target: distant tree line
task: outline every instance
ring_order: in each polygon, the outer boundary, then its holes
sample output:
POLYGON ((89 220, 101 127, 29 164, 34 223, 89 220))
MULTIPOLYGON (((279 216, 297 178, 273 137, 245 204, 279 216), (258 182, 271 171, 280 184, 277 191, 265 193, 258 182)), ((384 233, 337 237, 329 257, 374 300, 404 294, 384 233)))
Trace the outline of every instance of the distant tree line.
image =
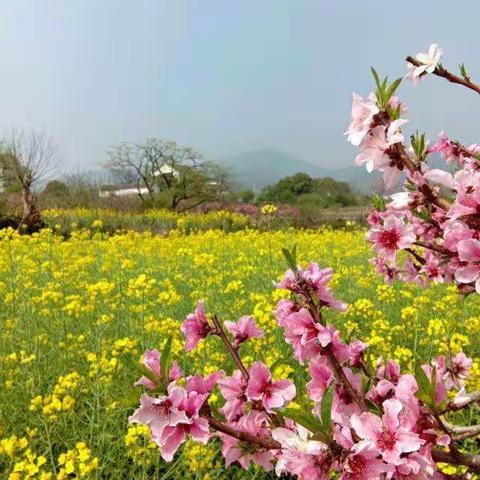
POLYGON ((284 203, 307 207, 312 205, 316 208, 325 208, 349 206, 361 205, 366 203, 366 197, 353 191, 348 183, 335 180, 329 177, 319 178, 313 178, 305 173, 298 173, 294 175, 285 177, 274 184, 265 186, 259 195, 258 200, 263 202, 284 203))
POLYGON ((40 207, 71 207, 126 206, 140 208, 167 208, 178 211, 185 211, 196 207, 206 202, 220 200, 231 192, 230 177, 227 169, 214 161, 208 160, 191 148, 183 147, 172 141, 149 139, 141 143, 121 143, 110 147, 107 152, 107 159, 103 166, 111 173, 112 185, 105 185, 83 174, 66 175, 58 176, 58 160, 57 149, 53 141, 42 132, 35 131, 14 130, 0 137, 0 226, 14 224, 28 231, 35 231, 43 225, 40 207), (136 198, 116 198, 116 194, 123 189, 133 190, 136 198), (105 190, 114 194, 108 199, 101 199, 101 191, 105 190))
POLYGON ((251 204, 273 203, 286 204, 302 215, 312 224, 316 223, 321 209, 362 205, 367 204, 367 197, 353 191, 349 184, 329 178, 313 178, 304 173, 287 176, 275 183, 264 187, 258 196, 250 189, 242 190, 234 187, 228 169, 223 165, 207 159, 193 149, 181 146, 174 142, 155 138, 138 143, 121 143, 111 146, 107 151, 103 166, 109 173, 110 180, 109 184, 86 174, 58 175, 58 151, 52 140, 43 133, 35 131, 14 130, 0 137, 0 227, 5 224, 5 219, 15 218, 16 224, 27 231, 35 231, 43 225, 41 209, 56 207, 68 208, 81 207, 88 208, 105 207, 120 210, 140 210, 152 208, 166 208, 181 212, 206 204, 204 208, 234 208, 242 204, 253 208, 251 204))

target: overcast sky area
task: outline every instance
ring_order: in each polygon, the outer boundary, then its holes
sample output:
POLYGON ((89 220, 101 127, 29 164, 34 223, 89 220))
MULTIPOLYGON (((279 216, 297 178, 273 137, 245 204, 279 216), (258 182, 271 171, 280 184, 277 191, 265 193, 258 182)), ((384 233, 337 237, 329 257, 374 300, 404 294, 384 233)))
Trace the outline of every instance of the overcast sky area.
MULTIPOLYGON (((405 74, 404 55, 427 50, 434 41, 444 48, 443 65, 454 69, 464 61, 474 79, 480 79, 479 33, 480 2, 476 0, 405 0, 401 2, 358 0, 239 0, 0 0, 0 24, 0 130, 15 127, 43 129, 59 143, 64 171, 96 168, 104 159, 109 144, 155 137, 175 140, 183 145, 194 147, 212 159, 259 149, 276 149, 315 164, 333 168, 350 165, 356 152, 341 135, 348 123, 351 91, 366 95, 372 88, 370 65, 394 78, 405 74)), ((425 131, 433 137, 442 129, 466 143, 480 141, 478 118, 479 100, 474 93, 429 76, 414 88, 407 81, 398 91, 409 107, 410 128, 425 131)))

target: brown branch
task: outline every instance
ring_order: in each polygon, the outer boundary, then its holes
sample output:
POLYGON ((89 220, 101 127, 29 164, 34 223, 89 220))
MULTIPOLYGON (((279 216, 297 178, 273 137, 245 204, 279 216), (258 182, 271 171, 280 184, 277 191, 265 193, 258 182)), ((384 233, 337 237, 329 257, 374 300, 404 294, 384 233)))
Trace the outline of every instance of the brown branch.
POLYGON ((402 143, 397 143, 393 145, 397 153, 401 159, 406 168, 413 174, 417 169, 415 165, 410 157, 406 151, 402 143))
POLYGON ((421 265, 425 265, 427 261, 416 252, 410 248, 405 248, 405 252, 406 251, 414 257, 421 265))
POLYGON ((457 425, 452 424, 443 418, 443 425, 448 429, 449 433, 454 441, 461 441, 473 437, 480 436, 480 425, 473 425, 469 426, 457 425))
POLYGON ((331 345, 329 345, 325 348, 327 355, 328 359, 340 384, 345 388, 352 399, 363 411, 367 411, 368 409, 366 404, 364 400, 358 393, 354 388, 351 383, 346 376, 340 364, 336 358, 331 348, 331 345))
MULTIPOLYGON (((403 170, 399 167, 403 166, 413 175, 416 171, 420 171, 420 165, 414 163, 410 156, 407 152, 403 143, 397 143, 393 145, 395 153, 394 155, 400 164, 398 169, 403 170)), ((425 196, 426 200, 443 209, 448 210, 450 206, 447 201, 435 194, 428 182, 420 188, 421 193, 425 196)), ((376 121, 380 124, 388 127, 392 120, 390 114, 386 111, 382 111, 376 115, 376 121)))
POLYGON ((480 426, 476 425, 478 426, 471 427, 473 428, 469 431, 466 431, 455 435, 451 438, 455 441, 461 441, 479 436, 480 436, 480 426))
POLYGON ((441 254, 444 254, 448 253, 443 248, 433 245, 428 245, 425 243, 420 241, 416 241, 415 243, 414 241, 414 245, 427 249, 434 251, 441 254))
MULTIPOLYGON (((334 354, 330 344, 324 349, 326 353, 337 380, 347 391, 354 402, 364 411, 368 410, 365 400, 360 396, 346 376, 341 365, 340 364, 334 354)), ((323 325, 326 325, 319 308, 316 304, 308 286, 299 275, 297 270, 296 274, 297 280, 303 290, 303 294, 307 303, 307 308, 315 321, 323 325)))
MULTIPOLYGON (((450 206, 448 202, 436 195, 428 183, 427 181, 420 189, 421 193, 426 197, 426 199, 435 205, 445 210, 448 210, 450 206)), ((419 168, 415 165, 405 149, 404 145, 402 143, 398 143, 394 145, 401 160, 405 166, 412 174, 416 171, 419 171, 419 168)))
MULTIPOLYGON (((281 450, 281 444, 272 438, 262 438, 245 432, 239 431, 210 416, 202 416, 208 421, 211 428, 225 434, 242 441, 257 445, 267 450, 281 450)), ((434 449, 432 452, 433 459, 437 462, 447 463, 453 465, 461 465, 469 467, 475 470, 480 469, 480 455, 473 455, 460 452, 456 452, 453 454, 444 450, 434 449)))
MULTIPOLYGON (((476 93, 480 94, 480 86, 472 82, 468 79, 455 75, 449 72, 443 67, 439 66, 438 65, 432 73, 437 76, 444 78, 450 82, 461 85, 476 92, 476 93)), ((406 59, 407 62, 417 67, 424 65, 422 62, 420 62, 411 56, 407 56, 406 59)))
POLYGON ((209 423, 210 427, 220 432, 224 433, 241 441, 242 441, 257 445, 268 450, 281 450, 281 444, 272 438, 263 438, 241 431, 235 429, 210 416, 203 416, 209 423))
POLYGON ((480 402, 480 391, 476 391, 469 394, 467 394, 468 399, 467 397, 466 403, 460 406, 455 405, 452 401, 446 406, 445 411, 456 411, 465 408, 471 404, 476 402, 480 402))
POLYGON ((480 434, 480 425, 462 426, 452 425, 448 427, 450 428, 450 430, 454 433, 467 433, 467 432, 480 434))
POLYGON ((452 141, 452 142, 457 148, 460 153, 469 158, 476 158, 476 154, 473 152, 472 152, 466 147, 459 142, 457 141, 452 141))
POLYGON ((218 319, 215 315, 212 318, 215 328, 215 333, 220 337, 226 348, 232 357, 235 363, 240 370, 242 374, 246 381, 250 380, 249 379, 249 374, 240 357, 237 350, 233 346, 229 340, 218 319))
POLYGON ((435 462, 439 462, 446 463, 453 465, 461 465, 465 466, 470 467, 475 470, 480 470, 480 455, 476 455, 468 454, 461 452, 457 452, 454 454, 443 450, 435 449, 432 452, 432 457, 435 462))
MULTIPOLYGON (((433 412, 433 416, 437 422, 439 428, 450 437, 451 437, 451 432, 447 425, 444 422, 444 421, 437 412, 433 412)), ((450 452, 453 457, 457 458, 460 452, 458 450, 454 442, 450 442, 449 447, 450 452)))

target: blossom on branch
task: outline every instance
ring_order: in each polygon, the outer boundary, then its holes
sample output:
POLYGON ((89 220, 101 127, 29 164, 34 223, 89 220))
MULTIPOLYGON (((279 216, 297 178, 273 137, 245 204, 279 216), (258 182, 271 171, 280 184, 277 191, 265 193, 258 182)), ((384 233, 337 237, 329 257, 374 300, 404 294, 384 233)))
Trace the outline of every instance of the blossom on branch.
POLYGON ((213 331, 209 324, 205 313, 203 301, 199 301, 195 312, 188 315, 181 328, 182 333, 184 334, 186 338, 185 349, 187 352, 193 350, 201 340, 205 338, 213 331))
POLYGON ((281 407, 290 401, 295 397, 296 391, 295 385, 291 381, 287 380, 272 381, 272 376, 268 368, 261 362, 255 362, 249 370, 250 378, 246 390, 246 396, 248 400, 252 400, 261 401, 267 411, 281 407))
MULTIPOLYGON (((255 464, 280 476, 294 476, 300 480, 441 480, 449 477, 441 472, 440 463, 473 471, 480 465, 480 456, 463 451, 463 440, 480 436, 480 428, 476 425, 459 427, 450 425, 451 413, 480 401, 480 392, 468 392, 468 378, 474 368, 472 359, 462 352, 449 352, 405 373, 395 361, 364 355, 368 345, 357 339, 341 339, 346 326, 336 324, 342 317, 331 310, 344 311, 347 306, 335 298, 330 288, 334 270, 311 263, 305 268, 298 267, 294 248, 283 252, 290 268, 277 286, 288 296, 278 302, 274 314, 293 356, 302 366, 294 379, 273 380, 271 370, 262 361, 254 361, 248 369, 238 349, 245 341, 263 336, 252 317, 245 316, 234 322, 224 322, 228 335, 216 315, 207 318, 202 301, 180 327, 186 338, 185 350, 192 351, 200 340, 215 335, 220 338, 235 367, 229 377, 219 368, 205 378, 194 373, 184 379, 177 364, 155 350, 146 351, 143 357, 143 376, 137 384, 145 389, 138 407, 129 418, 130 422, 146 424, 165 461, 170 461, 187 438, 204 443, 212 437, 220 439, 226 467, 236 463, 245 469, 255 464)), ((438 142, 429 148, 425 135, 413 135, 408 146, 400 129, 407 121, 399 117, 406 108, 394 94, 400 79, 390 85, 373 71, 378 90, 366 99, 353 94, 352 119, 347 132, 349 142, 361 148, 355 162, 382 173, 387 188, 393 188, 403 176, 403 190, 390 196, 390 203, 379 197, 375 197, 375 210, 367 217, 371 228, 367 236, 377 254, 372 262, 386 280, 414 281, 423 285, 429 282, 454 282, 462 293, 480 292, 480 159, 478 145, 465 147, 442 134, 438 142), (428 168, 428 155, 438 153, 449 165, 448 169, 428 168)), ((438 64, 443 51, 433 44, 427 54, 418 54, 408 76, 416 82, 427 73, 432 73, 480 92, 480 86, 450 74, 438 64)))
POLYGON ((242 316, 237 322, 225 321, 224 324, 228 331, 233 335, 234 339, 234 346, 237 347, 243 343, 250 338, 259 338, 263 336, 264 332, 256 326, 254 318, 250 316, 242 316))
POLYGON ((438 44, 432 44, 429 48, 428 53, 418 53, 415 58, 422 65, 418 66, 414 65, 408 62, 407 63, 408 72, 405 78, 411 80, 414 85, 418 83, 423 75, 430 73, 431 74, 437 67, 439 65, 440 59, 443 54, 443 49, 439 48, 438 44))

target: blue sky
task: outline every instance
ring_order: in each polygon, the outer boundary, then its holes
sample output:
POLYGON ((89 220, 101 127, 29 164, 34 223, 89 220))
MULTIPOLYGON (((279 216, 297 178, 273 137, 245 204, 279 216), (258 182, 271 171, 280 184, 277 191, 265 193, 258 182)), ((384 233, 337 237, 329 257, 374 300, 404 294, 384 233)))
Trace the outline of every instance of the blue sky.
MULTIPOLYGON (((0 20, 0 129, 19 127, 43 129, 59 143, 64 170, 93 168, 104 160, 107 146, 120 141, 139 141, 149 136, 171 139, 196 148, 213 159, 250 150, 270 148, 284 151, 306 161, 329 167, 346 166, 352 163, 355 151, 342 136, 348 122, 351 90, 365 95, 371 90, 370 64, 393 77, 405 74, 405 54, 426 51, 430 43, 437 42, 445 49, 444 66, 453 67, 464 60, 474 78, 480 79, 479 34, 480 1, 422 0, 397 2, 362 0, 243 0, 238 2, 217 0, 2 0, 0 20)), ((480 140, 477 113, 480 100, 474 94, 435 78, 426 78, 419 86, 403 85, 399 94, 409 105, 410 128, 424 130, 433 137, 442 129, 467 143, 480 140)))

